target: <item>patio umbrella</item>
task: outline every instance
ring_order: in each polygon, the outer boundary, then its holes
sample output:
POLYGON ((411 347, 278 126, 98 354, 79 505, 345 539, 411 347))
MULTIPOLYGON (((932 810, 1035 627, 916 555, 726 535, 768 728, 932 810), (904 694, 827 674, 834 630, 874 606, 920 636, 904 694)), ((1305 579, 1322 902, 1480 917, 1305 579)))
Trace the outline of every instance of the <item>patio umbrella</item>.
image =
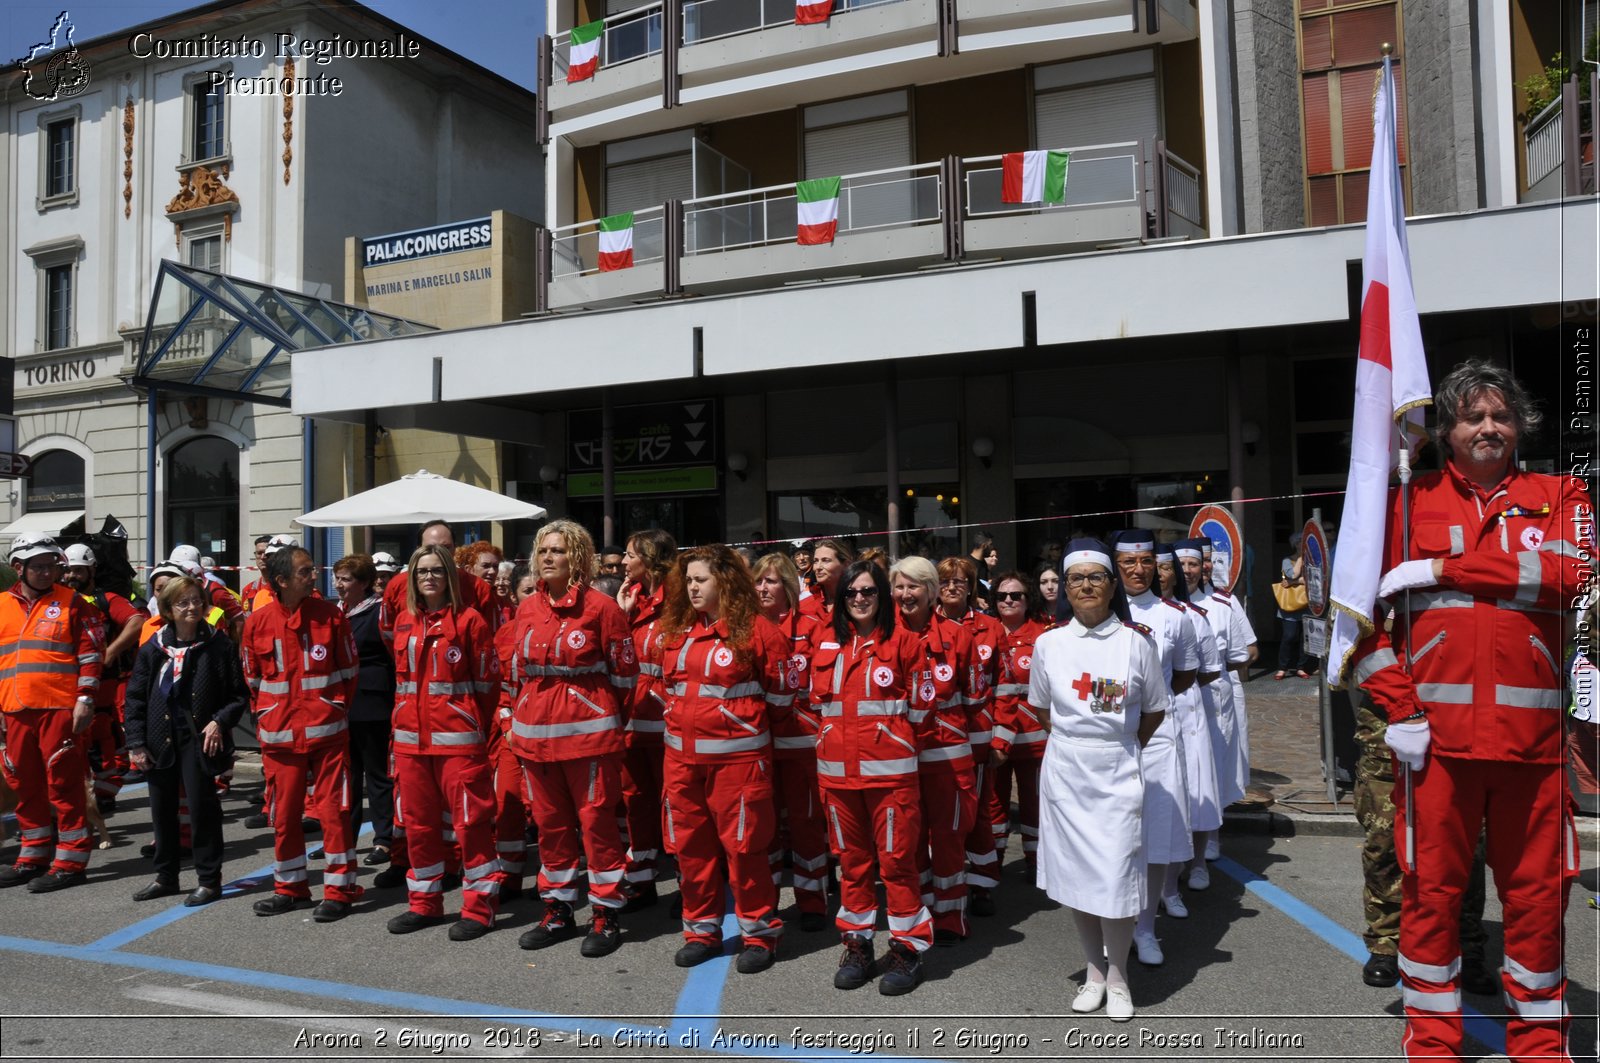
POLYGON ((420 470, 394 481, 354 495, 296 518, 296 523, 308 527, 324 527, 420 524, 439 519, 451 522, 535 519, 546 516, 546 509, 482 488, 420 470))

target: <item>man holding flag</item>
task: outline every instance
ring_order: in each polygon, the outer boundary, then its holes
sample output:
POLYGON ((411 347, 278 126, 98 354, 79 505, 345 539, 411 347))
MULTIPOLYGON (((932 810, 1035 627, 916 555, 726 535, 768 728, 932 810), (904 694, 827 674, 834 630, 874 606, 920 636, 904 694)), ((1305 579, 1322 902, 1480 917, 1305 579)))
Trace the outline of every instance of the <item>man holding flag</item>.
POLYGON ((1511 1010, 1506 1048, 1513 1059, 1567 1059, 1561 927, 1568 887, 1577 870, 1577 852, 1563 775, 1562 679, 1553 648, 1560 644, 1563 610, 1578 588, 1592 517, 1577 482, 1518 471, 1513 458, 1519 438, 1535 429, 1541 417, 1516 379, 1488 362, 1467 362, 1448 374, 1438 391, 1436 436, 1446 467, 1410 482, 1410 437, 1391 450, 1396 428, 1409 437, 1427 399, 1427 373, 1410 276, 1395 148, 1394 80, 1387 57, 1377 98, 1351 466, 1332 590, 1335 619, 1330 661, 1346 665, 1390 720, 1385 739, 1407 774, 1396 826, 1404 872, 1399 961, 1407 1026, 1403 1047, 1407 1058, 1459 1057, 1462 1042, 1458 924, 1461 900, 1481 826, 1488 820, 1488 853, 1504 911, 1506 963, 1501 978, 1511 1010), (1388 492, 1391 454, 1399 456, 1400 488, 1388 492), (1379 598, 1393 603, 1391 629, 1384 626, 1379 598))

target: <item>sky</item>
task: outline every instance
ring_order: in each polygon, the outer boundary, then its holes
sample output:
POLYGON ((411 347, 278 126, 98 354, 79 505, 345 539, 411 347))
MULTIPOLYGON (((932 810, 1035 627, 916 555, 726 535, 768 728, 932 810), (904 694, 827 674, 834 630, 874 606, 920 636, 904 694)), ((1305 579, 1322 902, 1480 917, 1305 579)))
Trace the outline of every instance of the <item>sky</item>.
MULTIPOLYGON (((544 0, 363 0, 366 6, 510 80, 530 89, 534 89, 536 39, 544 27, 544 0)), ((23 57, 31 45, 48 38, 52 23, 64 8, 69 11, 80 42, 202 5, 184 0, 0 0, 0 60, 7 64, 23 57)))

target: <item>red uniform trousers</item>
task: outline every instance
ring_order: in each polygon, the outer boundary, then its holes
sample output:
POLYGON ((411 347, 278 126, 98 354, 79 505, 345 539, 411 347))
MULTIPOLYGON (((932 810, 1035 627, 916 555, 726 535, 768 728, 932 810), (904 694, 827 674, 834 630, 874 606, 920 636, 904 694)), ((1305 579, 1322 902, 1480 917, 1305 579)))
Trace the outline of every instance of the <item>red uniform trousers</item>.
MULTIPOLYGON (((1020 832, 1026 864, 1031 869, 1036 868, 1039 836, 1039 781, 1042 758, 1014 755, 1009 757, 1005 766, 1015 784, 1020 832)), ((997 787, 994 814, 995 837, 998 859, 1003 863, 1006 837, 1009 826, 1010 793, 1002 796, 997 787)), ((999 778, 997 770, 996 781, 998 787, 999 778)))
POLYGON ((494 763, 495 816, 495 846, 502 874, 502 884, 520 893, 526 862, 528 813, 524 802, 520 762, 504 741, 498 743, 494 763))
POLYGON ((1396 844, 1403 870, 1399 961, 1407 1026, 1403 1044, 1406 1058, 1459 1057, 1462 1046, 1459 928, 1460 908, 1480 829, 1487 817, 1487 857, 1503 907, 1505 964, 1501 977, 1510 1014, 1507 1030, 1507 1054, 1514 1059, 1568 1059, 1562 931, 1569 887, 1577 873, 1577 845, 1562 766, 1434 756, 1414 780, 1416 868, 1405 866, 1405 824, 1409 815, 1402 786, 1396 786, 1396 844))
POLYGON ((301 753, 264 749, 262 753, 269 821, 274 828, 275 892, 298 898, 309 898, 306 849, 302 820, 307 808, 307 783, 314 787, 310 810, 321 823, 324 845, 324 899, 349 902, 359 901, 364 891, 356 882, 354 839, 349 820, 349 742, 342 740, 301 753))
POLYGON ((998 886, 999 860, 996 850, 992 823, 997 802, 991 776, 992 766, 984 746, 982 753, 974 747, 976 808, 978 812, 966 836, 967 886, 992 889, 998 886))
POLYGON ((920 953, 932 946, 932 916, 921 900, 916 853, 923 843, 919 786, 909 785, 863 789, 822 788, 830 839, 839 859, 841 898, 835 924, 842 934, 872 940, 877 920, 875 877, 884 883, 891 939, 920 953))
POLYGON ((89 730, 78 738, 84 745, 95 779, 95 792, 97 799, 115 799, 122 788, 125 765, 119 751, 122 744, 121 729, 117 711, 113 708, 96 710, 89 730))
MULTIPOLYGON (((826 887, 829 855, 824 811, 818 784, 815 756, 802 759, 785 759, 781 756, 774 760, 775 782, 775 804, 785 823, 785 834, 795 900, 801 912, 825 913, 827 909, 826 887)), ((774 848, 772 855, 772 876, 775 886, 781 879, 783 848, 774 848)))
POLYGON ((576 902, 580 850, 586 859, 590 905, 617 908, 624 903, 621 885, 627 861, 614 813, 621 794, 621 755, 602 756, 552 762, 522 760, 522 771, 527 803, 539 831, 541 864, 537 883, 543 899, 576 902))
POLYGON ((494 815, 495 803, 493 772, 485 756, 413 755, 398 753, 394 756, 397 785, 408 809, 407 840, 410 869, 406 877, 410 910, 424 916, 442 915, 446 848, 445 811, 449 809, 462 854, 461 916, 492 927, 498 903, 500 865, 496 856, 494 815))
POLYGON ((932 911, 934 929, 951 931, 964 937, 969 932, 965 914, 968 889, 966 839, 973 829, 978 810, 975 775, 972 768, 934 764, 921 766, 921 811, 926 840, 917 850, 922 903, 932 911))
POLYGON ((777 914, 777 890, 770 873, 768 850, 775 828, 771 763, 767 760, 744 760, 721 764, 693 764, 668 756, 664 763, 663 813, 665 833, 678 857, 684 939, 720 946, 725 893, 731 887, 734 908, 744 944, 775 949, 783 929, 777 914))
POLYGON ((662 826, 663 761, 664 747, 659 741, 640 743, 630 743, 624 755, 621 783, 629 845, 627 854, 626 879, 629 883, 644 884, 655 881, 657 860, 663 843, 662 826))
POLYGON ((993 842, 999 864, 1003 866, 1009 833, 1009 808, 1013 794, 1013 767, 1009 758, 1004 764, 990 760, 990 774, 994 800, 988 816, 992 830, 993 842))
POLYGON ((83 751, 72 732, 72 711, 60 709, 26 709, 4 715, 7 729, 3 764, 7 782, 17 794, 16 816, 21 845, 16 865, 48 868, 58 874, 83 872, 87 867, 90 845, 85 813, 87 764, 83 751), (55 833, 54 859, 50 860, 50 838, 55 833))

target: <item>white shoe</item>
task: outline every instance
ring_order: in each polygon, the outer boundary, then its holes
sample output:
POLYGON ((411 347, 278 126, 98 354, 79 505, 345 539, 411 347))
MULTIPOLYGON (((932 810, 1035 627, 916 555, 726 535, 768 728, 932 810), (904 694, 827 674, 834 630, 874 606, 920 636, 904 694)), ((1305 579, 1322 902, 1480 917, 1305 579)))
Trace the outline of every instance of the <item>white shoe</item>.
POLYGON ((1161 966, 1164 962, 1164 956, 1158 941, 1153 933, 1141 933, 1136 931, 1133 936, 1133 942, 1139 962, 1146 966, 1161 966))
POLYGON ((1135 1011, 1128 988, 1120 985, 1106 987, 1105 1004, 1107 1017, 1114 1022, 1128 1022, 1135 1016, 1135 1011))
POLYGON ((1187 883, 1190 890, 1202 891, 1208 888, 1210 884, 1209 869, 1202 863, 1193 867, 1188 876, 1187 883))
POLYGON ((1207 839, 1205 847, 1204 859, 1208 861, 1217 861, 1220 857, 1220 844, 1217 837, 1213 836, 1207 839))
POLYGON ((1163 896, 1159 902, 1167 915, 1173 918, 1183 919, 1189 917, 1189 912, 1181 896, 1176 893, 1170 896, 1163 896))
POLYGON ((1070 1008, 1076 1013, 1085 1014, 1098 1010, 1103 1004, 1106 996, 1106 983, 1086 981, 1077 991, 1070 1008))

